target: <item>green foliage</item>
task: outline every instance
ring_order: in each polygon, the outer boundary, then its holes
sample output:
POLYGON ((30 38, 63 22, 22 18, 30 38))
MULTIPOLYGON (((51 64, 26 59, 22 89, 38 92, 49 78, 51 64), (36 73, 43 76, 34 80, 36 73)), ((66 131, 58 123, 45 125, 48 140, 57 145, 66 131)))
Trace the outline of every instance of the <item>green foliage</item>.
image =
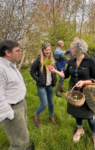
POLYGON ((90 33, 88 37, 87 35, 85 38, 82 39, 87 42, 88 46, 88 52, 87 50, 88 55, 89 55, 95 58, 95 36, 91 34, 90 36, 90 33))
MULTIPOLYGON (((55 30, 56 42, 57 44, 58 40, 63 40, 64 42, 64 48, 63 49, 65 50, 69 48, 70 46, 70 44, 75 36, 77 36, 77 34, 74 30, 74 25, 72 22, 70 26, 72 28, 69 28, 69 22, 67 21, 58 21, 56 24, 55 30)), ((55 42, 54 35, 54 28, 52 25, 49 29, 49 31, 48 35, 49 41, 53 47, 55 45, 54 40, 55 42)))
POLYGON ((73 95, 75 96, 71 96, 71 99, 76 100, 80 100, 82 97, 78 95, 73 95))
POLYGON ((53 65, 55 63, 50 59, 46 59, 44 62, 45 67, 46 66, 53 65))
MULTIPOLYGON (((27 70, 22 70, 21 72, 23 76, 26 85, 27 91, 26 97, 27 106, 28 126, 29 135, 30 137, 30 141, 32 141, 34 142, 35 150, 93 150, 93 146, 91 130, 90 129, 87 120, 85 120, 84 119, 83 124, 85 131, 85 133, 81 138, 79 142, 75 144, 73 141, 73 136, 77 128, 76 127, 76 122, 74 118, 67 113, 67 103, 65 99, 65 93, 62 93, 62 97, 57 97, 54 93, 54 116, 56 120, 57 124, 57 125, 54 126, 49 119, 48 108, 48 106, 40 115, 40 126, 38 127, 35 126, 34 115, 38 106, 40 105, 40 101, 38 95, 36 85, 36 83, 30 75, 29 71, 31 70, 29 69, 27 70)), ((10 144, 5 132, 1 126, 0 127, 0 150, 8 150, 8 148, 10 144)), ((64 88, 67 89, 68 89, 69 81, 69 79, 66 79, 64 84, 64 88)), ((57 76, 58 81, 59 80, 59 76, 57 76)), ((54 90, 54 92, 56 88, 55 86, 54 90)))

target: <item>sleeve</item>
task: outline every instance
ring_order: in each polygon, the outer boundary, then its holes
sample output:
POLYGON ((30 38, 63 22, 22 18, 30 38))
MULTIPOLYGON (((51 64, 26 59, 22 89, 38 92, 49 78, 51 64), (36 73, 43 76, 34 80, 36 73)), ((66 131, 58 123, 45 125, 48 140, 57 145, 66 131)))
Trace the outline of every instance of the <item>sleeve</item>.
POLYGON ((10 119, 11 121, 14 117, 14 112, 10 104, 7 103, 9 102, 7 102, 5 93, 7 92, 5 91, 6 85, 6 81, 4 76, 3 73, 0 72, 0 122, 6 118, 10 119))
POLYGON ((39 67, 39 65, 40 61, 36 58, 37 59, 33 62, 30 72, 31 75, 35 81, 38 81, 39 79, 38 75, 36 73, 39 67))
POLYGON ((55 63, 58 71, 62 71, 62 69, 59 63, 60 62, 57 62, 55 63))
POLYGON ((91 75, 90 73, 92 79, 95 79, 95 59, 91 57, 90 62, 90 69, 91 67, 90 71, 91 75))
POLYGON ((70 62, 69 61, 66 69, 64 72, 65 76, 65 80, 67 78, 69 78, 69 66, 70 62))
POLYGON ((58 71, 62 71, 62 69, 59 62, 59 54, 54 54, 55 64, 58 71))
POLYGON ((66 54, 70 53, 71 48, 70 48, 65 51, 66 54))

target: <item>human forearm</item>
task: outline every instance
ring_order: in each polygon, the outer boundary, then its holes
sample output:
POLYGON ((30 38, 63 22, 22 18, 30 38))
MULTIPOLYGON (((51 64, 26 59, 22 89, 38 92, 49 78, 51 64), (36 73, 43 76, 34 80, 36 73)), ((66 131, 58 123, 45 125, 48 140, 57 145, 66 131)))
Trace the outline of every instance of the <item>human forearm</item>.
POLYGON ((70 53, 71 48, 70 48, 66 50, 65 51, 66 54, 70 53))
POLYGON ((55 73, 59 75, 60 77, 65 78, 65 76, 62 70, 60 73, 59 71, 55 70, 55 73))
POLYGON ((9 118, 11 121, 14 117, 14 112, 10 104, 9 105, 7 100, 6 99, 5 93, 6 94, 5 88, 6 84, 4 76, 3 76, 1 72, 0 77, 0 84, 1 82, 0 87, 0 122, 6 118, 9 118))
POLYGON ((60 77, 65 78, 65 76, 62 70, 61 72, 57 70, 52 66, 48 66, 48 69, 52 72, 54 72, 60 76, 60 77))
POLYGON ((37 80, 38 82, 38 76, 36 74, 36 67, 34 66, 33 65, 30 71, 30 74, 36 82, 37 80))
POLYGON ((77 87, 81 88, 83 85, 92 83, 92 81, 90 80, 80 80, 80 81, 76 83, 76 87, 77 87))
POLYGON ((31 69, 30 75, 31 73, 32 78, 37 82, 38 82, 39 78, 36 74, 37 73, 34 73, 31 69))
POLYGON ((84 81, 83 82, 83 86, 85 84, 89 84, 93 82, 90 80, 86 80, 84 81))

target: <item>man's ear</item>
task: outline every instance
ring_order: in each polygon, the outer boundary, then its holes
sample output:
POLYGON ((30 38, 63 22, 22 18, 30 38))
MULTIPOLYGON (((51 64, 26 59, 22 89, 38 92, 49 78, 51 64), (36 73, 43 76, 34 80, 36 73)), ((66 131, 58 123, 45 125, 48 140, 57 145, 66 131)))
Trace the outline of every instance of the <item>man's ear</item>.
POLYGON ((7 55, 9 57, 11 53, 10 52, 9 50, 5 50, 6 57, 7 55))

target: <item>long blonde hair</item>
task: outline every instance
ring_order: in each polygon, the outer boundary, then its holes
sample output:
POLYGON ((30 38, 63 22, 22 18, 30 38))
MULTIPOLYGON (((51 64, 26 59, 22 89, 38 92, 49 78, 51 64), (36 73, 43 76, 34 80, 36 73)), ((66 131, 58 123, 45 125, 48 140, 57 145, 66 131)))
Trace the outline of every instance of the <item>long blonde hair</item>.
MULTIPOLYGON (((41 65, 41 72, 43 72, 44 63, 45 59, 43 52, 46 48, 50 46, 51 49, 51 45, 49 43, 45 43, 42 45, 41 56, 41 61, 40 59, 41 65)), ((54 62, 52 51, 51 51, 50 55, 48 59, 50 59, 54 62)), ((47 66, 45 66, 46 70, 46 73, 48 73, 48 71, 49 71, 47 66)))

